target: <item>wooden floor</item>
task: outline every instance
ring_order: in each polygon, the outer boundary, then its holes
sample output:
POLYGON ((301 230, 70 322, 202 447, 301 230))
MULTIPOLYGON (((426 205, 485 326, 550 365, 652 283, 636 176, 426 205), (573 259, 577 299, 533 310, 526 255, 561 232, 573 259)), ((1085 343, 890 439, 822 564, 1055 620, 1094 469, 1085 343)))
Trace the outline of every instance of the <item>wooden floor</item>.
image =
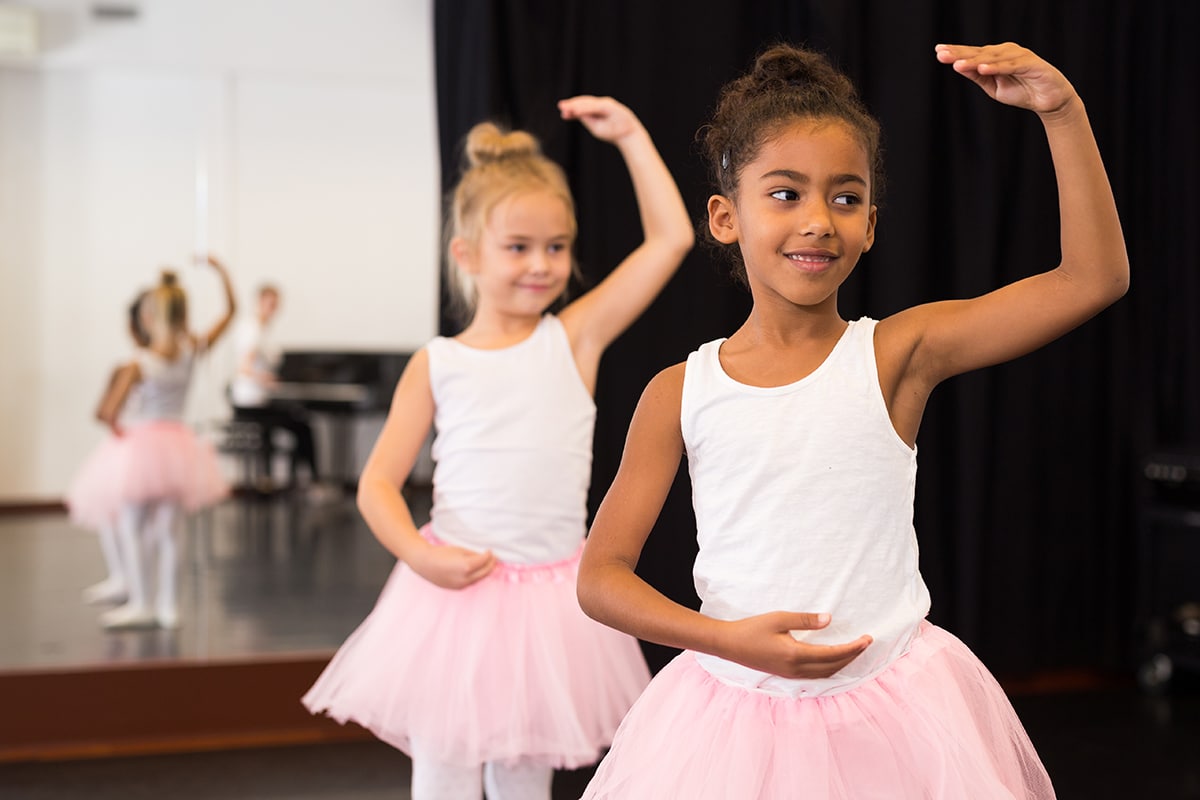
MULTIPOLYGON (((72 528, 60 513, 0 514, 0 798, 296 798, 360 800, 407 797, 408 760, 358 729, 307 715, 297 700, 337 647, 370 610, 394 561, 366 530, 349 497, 321 506, 280 497, 269 501, 238 499, 190 522, 184 537, 187 558, 181 582, 181 629, 106 633, 96 624, 98 609, 82 604, 79 592, 104 574, 95 536, 72 528)), ((1014 703, 1057 786, 1059 798, 1200 798, 1200 681, 1185 672, 1157 694, 1142 693, 1132 680, 1084 690, 1036 691, 1012 686, 1014 703)), ((590 771, 556 775, 555 798, 578 797, 590 771)), ((428 494, 416 493, 410 498, 419 519, 428 513, 428 494)))

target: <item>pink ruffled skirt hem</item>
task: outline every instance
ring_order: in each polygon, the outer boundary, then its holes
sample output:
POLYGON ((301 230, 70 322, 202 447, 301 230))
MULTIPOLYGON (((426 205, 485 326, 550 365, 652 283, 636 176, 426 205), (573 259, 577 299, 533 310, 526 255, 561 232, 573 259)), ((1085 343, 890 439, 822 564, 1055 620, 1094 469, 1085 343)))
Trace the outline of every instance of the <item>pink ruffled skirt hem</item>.
POLYGON ((910 651, 873 680, 838 694, 805 698, 778 697, 722 683, 701 667, 690 652, 682 653, 658 674, 621 725, 613 745, 584 793, 584 799, 659 800, 663 798, 766 800, 862 800, 866 798, 936 798, 940 800, 1020 800, 1054 798, 1050 779, 1001 687, 968 648, 949 633, 925 622, 910 651))
POLYGON ((201 439, 184 423, 171 421, 154 421, 130 427, 120 436, 110 436, 95 448, 79 470, 67 492, 66 501, 72 522, 89 527, 99 527, 115 523, 122 506, 162 501, 175 502, 189 512, 212 505, 228 496, 230 488, 221 471, 216 452, 210 443, 201 439))
POLYGON ((574 768, 597 762, 624 715, 650 680, 637 640, 592 621, 578 607, 575 590, 579 554, 561 563, 532 566, 498 565, 487 577, 462 590, 443 589, 427 582, 402 563, 396 564, 371 614, 346 641, 302 701, 312 713, 324 712, 340 722, 355 721, 384 741, 412 755, 415 747, 423 758, 464 766, 494 761, 574 768))

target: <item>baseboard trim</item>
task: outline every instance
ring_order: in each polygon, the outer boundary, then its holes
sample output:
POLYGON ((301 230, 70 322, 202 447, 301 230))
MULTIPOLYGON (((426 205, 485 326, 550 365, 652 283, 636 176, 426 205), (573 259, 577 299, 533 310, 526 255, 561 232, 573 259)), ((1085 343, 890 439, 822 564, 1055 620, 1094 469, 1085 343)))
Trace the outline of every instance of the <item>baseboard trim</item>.
POLYGON ((319 657, 223 663, 141 664, 87 671, 31 672, 0 674, 0 697, 4 697, 4 724, 0 729, 0 763, 93 758, 368 739, 371 734, 355 724, 341 725, 327 717, 311 715, 299 701, 329 661, 328 653, 319 657))

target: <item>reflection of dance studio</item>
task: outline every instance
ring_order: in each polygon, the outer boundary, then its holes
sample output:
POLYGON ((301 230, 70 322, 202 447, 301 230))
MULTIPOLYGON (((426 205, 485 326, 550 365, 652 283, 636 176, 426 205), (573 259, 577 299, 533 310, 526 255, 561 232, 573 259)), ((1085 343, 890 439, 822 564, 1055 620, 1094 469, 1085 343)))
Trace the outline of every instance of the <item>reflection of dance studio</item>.
MULTIPOLYGON (((0 435, 0 574, 0 695, 12 713, 0 727, 0 796, 40 797, 38 780, 21 783, 15 765, 49 759, 84 767, 98 757, 347 741, 370 744, 364 731, 310 715, 298 702, 331 653, 367 613, 394 561, 374 539, 354 507, 354 482, 382 424, 397 379, 412 351, 436 333, 439 200, 429 7, 422 3, 303 9, 279 1, 244 10, 237 4, 32 2, 0 3, 0 195, 3 335, 6 343, 2 383, 21 386, 0 435), (174 519, 176 607, 156 614, 154 593, 167 583, 151 559, 145 576, 148 613, 112 617, 129 593, 128 583, 104 585, 106 566, 95 531, 70 523, 60 504, 81 462, 109 436, 93 416, 110 375, 134 353, 125 311, 169 267, 186 293, 188 329, 202 339, 225 312, 221 281, 200 257, 215 252, 226 265, 238 309, 209 352, 196 355, 181 421, 213 450, 232 496, 174 519), (278 355, 266 405, 295 415, 311 429, 315 468, 291 474, 296 433, 232 414, 229 391, 238 371, 235 337, 255 317, 257 287, 277 285, 281 302, 262 345, 278 355)), ((406 786, 404 757, 383 746, 374 755, 379 786, 406 786)), ((428 455, 412 474, 413 512, 428 514, 428 455)), ((248 796, 229 782, 209 796, 248 796)), ((87 779, 90 795, 104 796, 107 780, 87 779)), ((320 760, 310 748, 286 760, 320 760)), ((82 791, 59 784, 57 797, 82 791)), ((331 779, 309 775, 309 788, 331 779)))
MULTIPOLYGON (((884 122, 891 201, 879 212, 879 245, 844 289, 842 316, 883 315, 924 297, 929 282, 903 271, 964 243, 934 232, 969 203, 923 173, 969 183, 982 211, 1027 206, 1004 219, 1030 248, 1043 219, 1054 219, 1054 184, 1002 176, 1019 156, 1051 175, 1042 132, 971 116, 971 143, 919 169, 902 152, 950 150, 954 130, 908 127, 899 72, 935 79, 894 57, 902 37, 925 56, 953 17, 975 37, 995 23, 969 2, 919 3, 903 21, 881 4, 767 3, 757 10, 726 3, 605 4, 404 0, 211 2, 207 0, 0 0, 0 541, 0 798, 408 798, 413 761, 360 726, 310 712, 300 701, 378 601, 397 560, 369 528, 355 494, 405 368, 433 337, 458 333, 444 281, 443 221, 465 131, 486 116, 536 131, 548 156, 565 166, 579 220, 571 293, 590 291, 637 241, 638 207, 619 157, 553 106, 572 94, 612 94, 642 116, 697 223, 711 194, 694 138, 720 85, 745 67, 760 43, 806 39, 862 70, 867 102, 884 122), (102 495, 134 451, 143 462, 139 485, 196 485, 195 462, 205 462, 205 490, 153 501, 131 516, 102 495), (181 341, 186 379, 158 356, 181 341), (912 225, 919 203, 937 208, 935 222, 912 225), (88 504, 73 492, 86 471, 88 504)), ((930 619, 961 637, 994 670, 1062 796, 1200 798, 1200 489, 1195 406, 1196 376, 1171 373, 1196 355, 1195 324, 1150 332, 1147 320, 1191 319, 1194 282, 1144 290, 1153 263, 1179 262, 1144 244, 1163 235, 1136 207, 1166 190, 1142 185, 1170 166, 1128 156, 1164 148, 1135 136, 1076 47, 1077 12, 1022 0, 987 13, 1014 20, 995 33, 1072 57, 1112 179, 1134 266, 1131 295, 1023 366, 1000 366, 939 390, 939 422, 922 427, 922 473, 915 506, 922 572, 934 598, 930 619), (1170 353, 1138 359, 1153 337, 1170 353), (1028 422, 1049 407, 1059 421, 1028 422)), ((633 410, 648 380, 744 322, 750 301, 698 243, 647 310, 604 354, 596 400, 589 523, 617 470, 633 410)), ((696 536, 686 458, 637 573, 679 603, 700 607, 691 570, 696 536)), ((1146 49, 1170 52, 1200 32, 1195 12, 1152 3, 1146 49)), ((432 435, 420 447, 401 493, 417 527, 429 520, 434 499, 432 435)), ((553 798, 579 798, 595 767, 555 770, 553 798)), ((984 292, 995 275, 939 265, 958 292, 984 292)), ((663 645, 641 644, 652 673, 674 656, 663 645)), ((1127 44, 1105 40, 1121 71, 1129 72, 1127 44)), ((953 108, 940 87, 911 101, 953 108)), ((1164 105, 1185 107, 1167 86, 1164 105)))

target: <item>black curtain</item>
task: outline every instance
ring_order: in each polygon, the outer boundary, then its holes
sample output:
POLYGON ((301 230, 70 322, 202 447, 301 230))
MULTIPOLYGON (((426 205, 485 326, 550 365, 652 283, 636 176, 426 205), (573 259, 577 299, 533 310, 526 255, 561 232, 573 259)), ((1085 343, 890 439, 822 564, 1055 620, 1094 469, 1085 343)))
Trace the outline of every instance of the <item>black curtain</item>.
MULTIPOLYGON (((1146 490, 1139 476, 1140 459, 1153 448, 1200 444, 1200 266, 1198 262, 1197 65, 1187 54, 1200 38, 1200 4, 1179 0, 831 2, 651 2, 564 0, 440 0, 435 5, 436 68, 443 185, 450 188, 458 176, 462 137, 473 124, 486 118, 533 131, 569 173, 581 223, 577 251, 588 288, 637 244, 640 234, 631 187, 617 151, 558 119, 555 100, 578 93, 614 95, 635 110, 653 135, 699 225, 710 190, 694 139, 723 83, 740 73, 763 45, 784 39, 821 49, 853 78, 884 127, 888 186, 875 246, 840 292, 843 317, 882 317, 918 302, 977 295, 1058 262, 1056 187, 1041 126, 1032 113, 1001 106, 933 58, 936 42, 986 43, 1013 40, 1032 48, 1063 70, 1085 99, 1116 195, 1133 269, 1130 294, 1082 328, 1018 361, 954 379, 936 390, 921 430, 916 520, 925 577, 934 598, 931 619, 961 636, 1000 676, 1015 676, 1064 668, 1125 669, 1137 659, 1137 507, 1146 490)), ((750 303, 712 252, 699 245, 654 305, 607 353, 601 367, 591 504, 594 510, 616 471, 630 415, 646 381, 705 341, 731 333, 744 319, 750 303)), ((695 606, 690 570, 696 547, 686 466, 681 473, 638 569, 668 596, 695 606)), ((670 652, 648 645, 652 668, 662 665, 670 652)), ((455 333, 455 321, 443 311, 442 333, 455 333)), ((1174 565, 1190 574, 1200 584, 1200 565, 1174 565)))

